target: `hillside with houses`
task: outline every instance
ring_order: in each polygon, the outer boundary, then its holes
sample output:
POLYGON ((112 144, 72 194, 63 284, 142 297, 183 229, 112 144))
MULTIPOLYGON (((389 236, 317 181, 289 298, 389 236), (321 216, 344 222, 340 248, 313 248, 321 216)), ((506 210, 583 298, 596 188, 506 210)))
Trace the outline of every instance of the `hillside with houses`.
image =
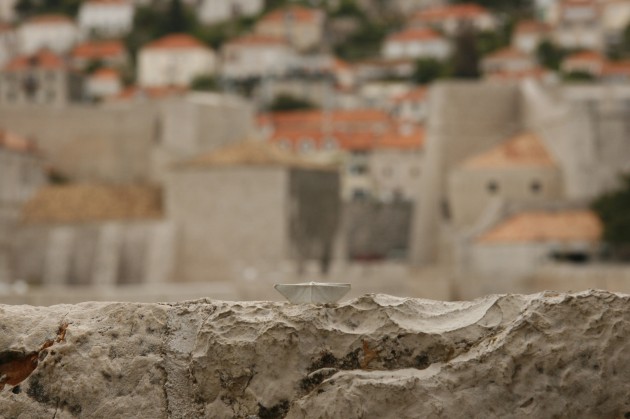
POLYGON ((583 277, 583 285, 629 290, 626 246, 609 231, 611 222, 596 211, 600 202, 625 184, 619 176, 630 171, 630 0, 441 1, 437 0, 9 0, 0 4, 0 203, 0 293, 18 283, 33 288, 103 286, 179 287, 178 283, 210 283, 221 296, 244 298, 247 288, 295 278, 347 280, 366 292, 390 286, 396 292, 416 294, 423 290, 438 298, 465 298, 488 293, 570 287, 572 277, 583 277))

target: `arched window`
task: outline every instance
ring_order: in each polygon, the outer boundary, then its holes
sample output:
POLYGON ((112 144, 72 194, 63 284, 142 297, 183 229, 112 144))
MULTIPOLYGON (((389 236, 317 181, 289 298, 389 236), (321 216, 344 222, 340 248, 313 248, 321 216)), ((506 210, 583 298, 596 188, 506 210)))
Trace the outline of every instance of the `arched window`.
POLYGON ((533 180, 530 185, 530 189, 532 193, 537 194, 541 192, 542 190, 542 185, 540 181, 536 180, 533 180))
POLYGON ((339 148, 339 145, 337 139, 333 137, 330 137, 325 139, 323 147, 326 150, 335 150, 339 148))
POLYGON ((315 148, 315 141, 311 138, 302 138, 299 143, 299 147, 300 151, 305 153, 308 152, 313 151, 315 148))
POLYGON ((285 150, 289 150, 292 148, 290 140, 286 139, 287 138, 283 138, 279 140, 278 140, 277 144, 280 148, 285 150))
POLYGON ((487 184, 487 190, 492 194, 498 193, 499 189, 499 185, 496 181, 492 180, 487 184))

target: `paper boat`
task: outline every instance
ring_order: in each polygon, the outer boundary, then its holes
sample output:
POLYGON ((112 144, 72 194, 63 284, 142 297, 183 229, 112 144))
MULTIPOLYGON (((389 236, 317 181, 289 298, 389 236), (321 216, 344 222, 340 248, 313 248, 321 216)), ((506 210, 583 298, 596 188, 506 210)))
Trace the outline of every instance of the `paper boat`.
POLYGON ((336 302, 349 292, 351 285, 346 283, 324 283, 308 282, 310 283, 288 284, 277 284, 273 287, 293 304, 306 303, 320 304, 325 303, 332 303, 336 302))

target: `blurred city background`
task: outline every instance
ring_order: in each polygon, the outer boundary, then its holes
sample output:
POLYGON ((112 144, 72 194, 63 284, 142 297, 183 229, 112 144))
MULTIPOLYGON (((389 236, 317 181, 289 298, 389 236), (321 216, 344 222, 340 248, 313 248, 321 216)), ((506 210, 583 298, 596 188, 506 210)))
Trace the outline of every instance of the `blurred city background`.
POLYGON ((220 299, 280 299, 272 284, 310 281, 351 282, 353 296, 370 292, 448 300, 473 298, 492 293, 599 288, 630 293, 630 0, 481 0, 477 3, 437 0, 0 0, 0 303, 50 304, 94 300, 168 301, 204 297, 220 299))

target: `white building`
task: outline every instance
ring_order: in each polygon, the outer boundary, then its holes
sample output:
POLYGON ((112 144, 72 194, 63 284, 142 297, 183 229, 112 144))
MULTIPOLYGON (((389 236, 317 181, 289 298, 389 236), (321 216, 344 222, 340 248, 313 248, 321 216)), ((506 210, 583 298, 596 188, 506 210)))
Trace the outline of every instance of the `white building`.
POLYGON ((111 37, 125 35, 133 29, 134 5, 130 0, 89 0, 81 4, 78 15, 78 21, 81 31, 88 36, 97 35, 111 37))
POLYGON ((108 68, 102 68, 92 73, 87 79, 86 92, 90 98, 111 98, 117 96, 122 90, 123 86, 120 75, 116 70, 108 68))
POLYGON ((22 54, 31 54, 35 53, 39 50, 45 48, 57 53, 65 53, 69 51, 79 39, 79 31, 73 20, 63 15, 41 15, 32 18, 21 24, 18 30, 18 41, 19 49, 22 54))
POLYGON ((449 36, 454 36, 462 26, 467 25, 471 26, 478 31, 490 31, 495 30, 497 26, 497 22, 495 18, 486 8, 474 3, 461 3, 463 4, 444 5, 440 5, 424 8, 412 16, 409 26, 415 28, 432 27, 444 33, 449 36))
POLYGON ((530 54, 535 53, 540 43, 547 38, 550 32, 550 28, 546 23, 534 20, 526 20, 518 22, 512 36, 512 46, 517 49, 525 53, 530 54))
POLYGON ((560 47, 568 49, 577 49, 582 48, 603 51, 605 43, 605 34, 601 19, 601 6, 594 0, 564 0, 559 7, 559 11, 558 22, 553 33, 553 40, 560 47))
POLYGON ((185 34, 171 34, 143 46, 139 54, 139 68, 138 77, 140 86, 145 87, 170 86, 187 86, 198 76, 214 74, 216 69, 216 57, 213 50, 192 36, 185 34))
POLYGON ((447 59, 451 52, 450 42, 434 30, 427 28, 418 28, 416 29, 407 29, 388 36, 383 47, 382 53, 384 58, 392 60, 401 59, 410 59, 431 58, 441 60, 447 59))
POLYGON ((0 67, 3 67, 17 52, 17 39, 15 30, 9 25, 4 24, 0 24, 0 67))
POLYGON ((297 54, 284 39, 261 35, 245 35, 227 42, 224 46, 222 52, 222 67, 221 72, 224 77, 238 79, 253 77, 262 77, 268 75, 284 75, 297 63, 297 54))
POLYGON ((198 19, 205 24, 213 24, 237 18, 255 16, 263 10, 264 4, 263 0, 201 0, 198 7, 197 12, 198 19))
POLYGON ((519 73, 529 71, 537 68, 537 63, 531 56, 515 48, 507 47, 492 53, 483 58, 481 65, 484 74, 501 73, 519 73))
POLYGON ((18 0, 0 0, 0 21, 10 22, 14 20, 16 16, 15 10, 15 6, 18 0))
POLYGON ((419 123, 424 122, 428 114, 428 88, 425 86, 418 86, 392 99, 391 112, 398 118, 405 121, 411 121, 419 123))

